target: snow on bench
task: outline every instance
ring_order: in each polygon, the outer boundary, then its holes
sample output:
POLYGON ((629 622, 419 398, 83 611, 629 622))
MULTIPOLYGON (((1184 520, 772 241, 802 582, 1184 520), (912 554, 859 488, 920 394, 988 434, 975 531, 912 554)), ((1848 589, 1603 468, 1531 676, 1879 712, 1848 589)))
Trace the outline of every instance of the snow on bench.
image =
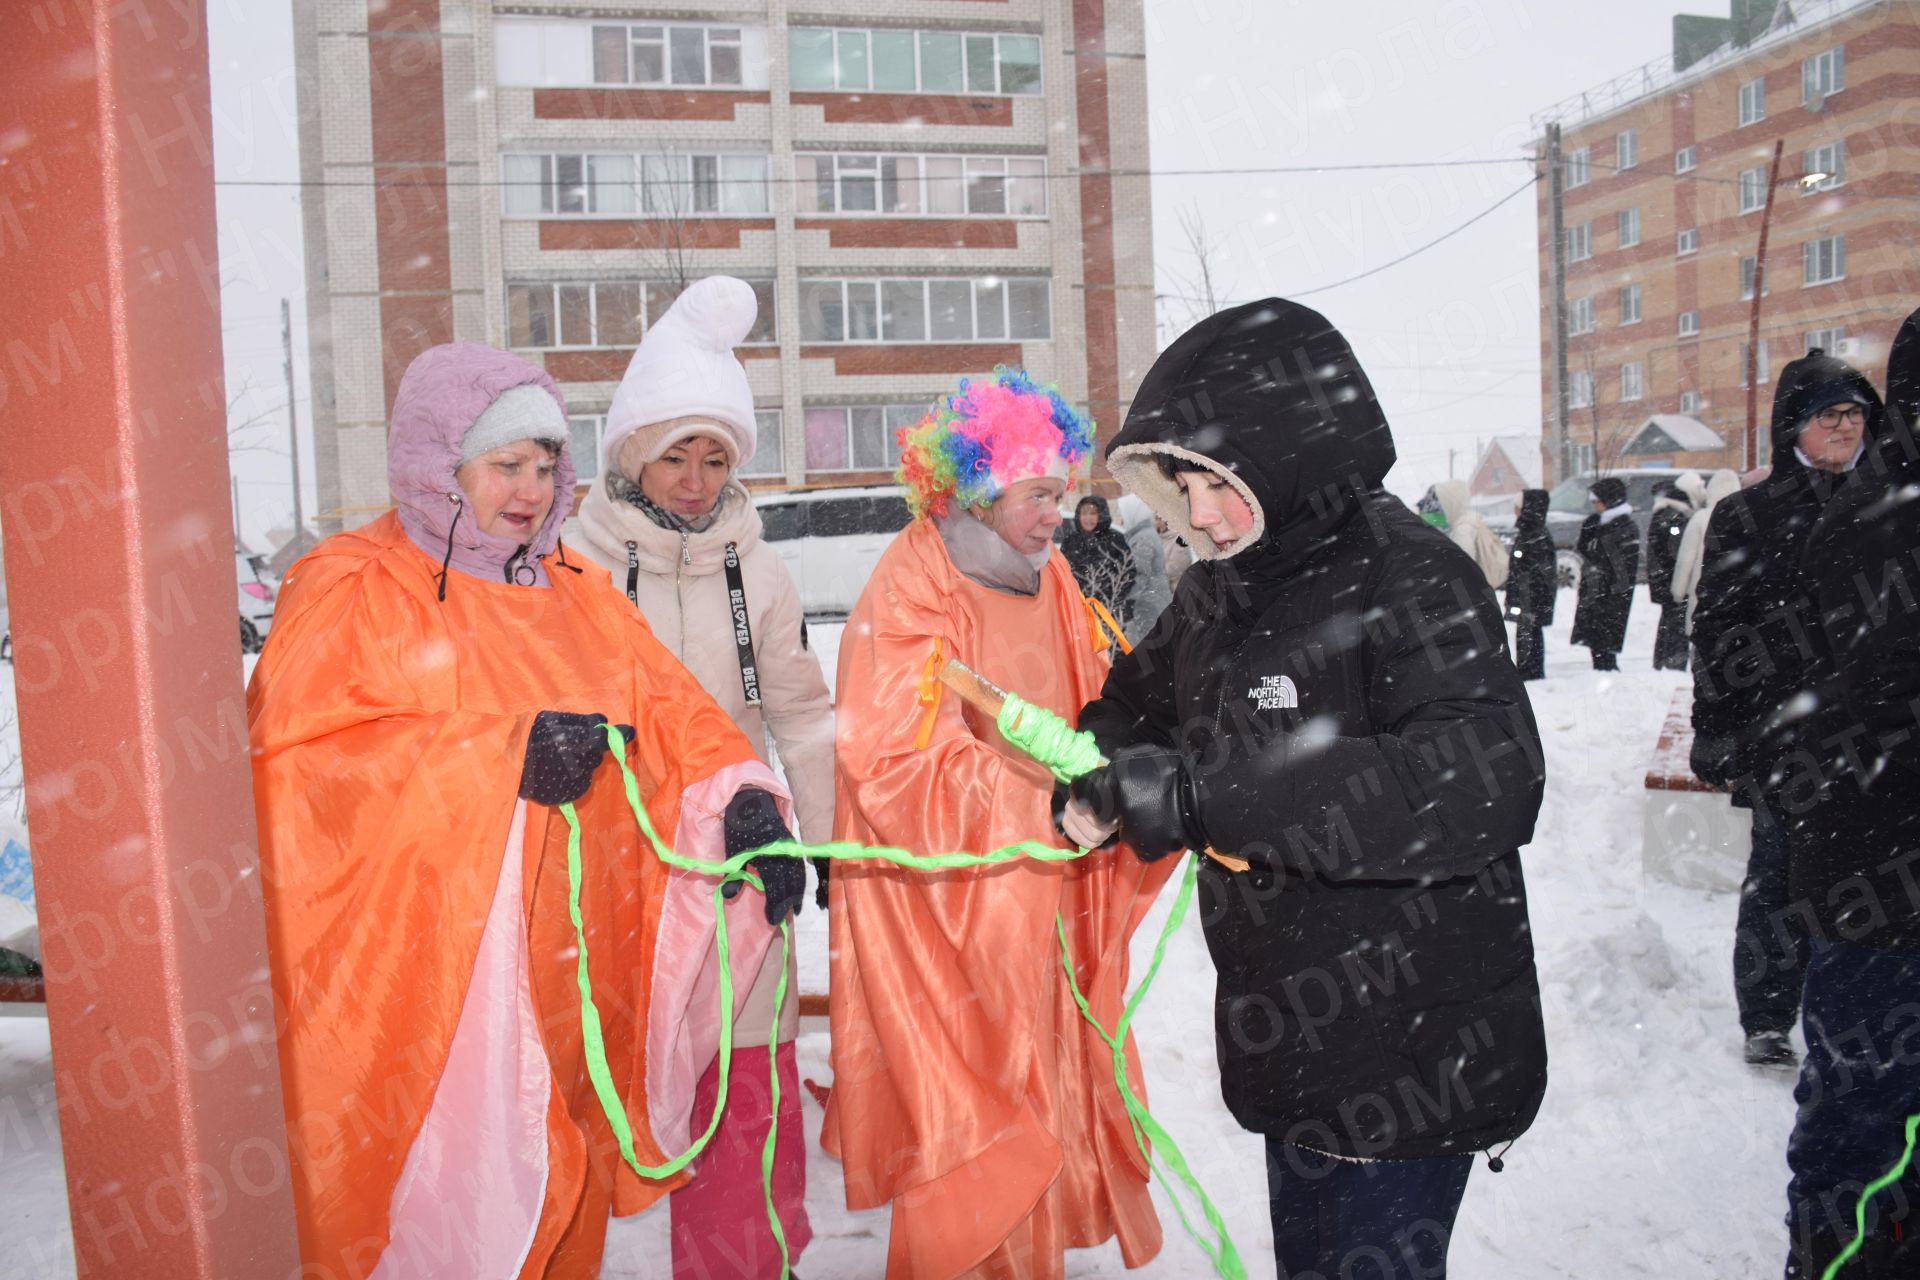
POLYGON ((1751 840, 1751 812, 1733 806, 1726 791, 1701 781, 1691 773, 1689 758, 1693 740, 1691 721, 1692 688, 1688 685, 1677 689, 1664 721, 1645 778, 1642 851, 1643 874, 1689 888, 1739 891, 1751 840))

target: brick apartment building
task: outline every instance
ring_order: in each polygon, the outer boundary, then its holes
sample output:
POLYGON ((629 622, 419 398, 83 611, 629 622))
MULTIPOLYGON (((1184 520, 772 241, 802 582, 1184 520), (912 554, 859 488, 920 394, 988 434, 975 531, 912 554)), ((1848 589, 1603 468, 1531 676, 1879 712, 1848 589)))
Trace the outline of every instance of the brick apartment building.
POLYGON ((642 0, 294 0, 316 460, 325 527, 357 525, 387 507, 385 425, 400 375, 423 347, 456 339, 505 346, 544 363, 568 395, 583 481, 591 475, 605 410, 636 341, 688 280, 720 271, 753 281, 762 298, 760 326, 741 350, 760 412, 760 453, 747 469, 759 484, 869 484, 891 475, 894 428, 917 418, 963 375, 1016 363, 1057 384, 1110 435, 1154 352, 1149 195, 1147 169, 1143 0, 683 0, 671 7, 642 0))
MULTIPOLYGON (((1575 471, 1662 463, 1742 467, 1747 403, 1745 363, 1757 247, 1775 142, 1784 142, 1770 225, 1760 326, 1757 457, 1765 462, 1773 380, 1783 364, 1816 344, 1845 357, 1879 384, 1892 335, 1920 298, 1920 5, 1907 0, 1734 0, 1731 19, 1675 17, 1672 55, 1534 116, 1536 129, 1558 122, 1563 132, 1570 457, 1575 471)), ((1550 465, 1554 465, 1549 197, 1543 181, 1538 202, 1543 308, 1543 409, 1550 465)))

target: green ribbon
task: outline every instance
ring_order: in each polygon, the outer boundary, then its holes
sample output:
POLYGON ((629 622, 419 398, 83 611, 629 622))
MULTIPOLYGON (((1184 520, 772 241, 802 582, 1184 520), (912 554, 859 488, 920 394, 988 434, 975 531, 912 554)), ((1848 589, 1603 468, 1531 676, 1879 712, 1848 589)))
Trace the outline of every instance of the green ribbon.
MULTIPOLYGON (((716 863, 680 856, 661 839, 640 798, 637 778, 625 759, 625 740, 614 725, 604 725, 610 751, 621 772, 626 799, 640 829, 656 856, 668 866, 716 877, 713 895, 721 1018, 716 1096, 708 1126, 686 1151, 659 1166, 642 1165, 633 1149, 632 1131, 608 1063, 602 1026, 592 993, 580 901, 582 874, 579 821, 573 804, 558 806, 569 827, 568 854, 569 913, 577 944, 576 980, 581 999, 582 1039, 589 1077, 625 1162, 641 1177, 656 1181, 677 1174, 702 1153, 717 1130, 729 1093, 732 1041, 732 986, 723 894, 725 884, 739 879, 764 892, 764 886, 745 864, 761 856, 881 860, 912 869, 931 871, 1002 864, 1022 856, 1045 862, 1065 862, 1087 855, 1087 849, 1062 850, 1038 841, 1022 841, 982 853, 917 854, 901 848, 838 841, 814 845, 781 840, 716 863)), ((1113 1050, 1115 1077, 1136 1141, 1165 1190, 1168 1185, 1151 1152, 1154 1147, 1198 1202, 1218 1241, 1210 1245, 1193 1227, 1180 1200, 1167 1190, 1181 1222, 1224 1280, 1245 1280, 1246 1273, 1217 1210, 1192 1174, 1170 1135, 1151 1116, 1126 1079, 1124 1040, 1135 1012, 1158 971, 1174 931, 1183 920, 1193 893, 1198 862, 1190 862, 1174 907, 1155 947, 1150 966, 1111 1034, 1101 1026, 1077 986, 1062 919, 1056 913, 1056 926, 1072 995, 1084 1018, 1113 1050)), ((1090 736, 1067 728, 1058 716, 1009 696, 1000 718, 1001 733, 1067 781, 1096 767, 1100 755, 1090 736), (1008 707, 1015 708, 1016 730, 1008 733, 1008 707)), ((769 1225, 782 1254, 781 1280, 789 1276, 790 1252, 771 1194, 780 1092, 777 1052, 769 1052, 771 1123, 762 1154, 763 1194, 769 1225)), ((782 958, 768 1045, 777 1045, 792 939, 790 920, 781 922, 782 958)))
POLYGON ((1865 1213, 1868 1202, 1881 1191, 1897 1182, 1907 1170, 1915 1153, 1916 1136, 1920 1131, 1920 1114, 1907 1116, 1904 1128, 1904 1150, 1893 1167, 1864 1187, 1856 1204, 1855 1213, 1856 1235, 1823 1270, 1821 1280, 1833 1280, 1843 1265, 1858 1253, 1863 1246, 1865 1231, 1865 1213))

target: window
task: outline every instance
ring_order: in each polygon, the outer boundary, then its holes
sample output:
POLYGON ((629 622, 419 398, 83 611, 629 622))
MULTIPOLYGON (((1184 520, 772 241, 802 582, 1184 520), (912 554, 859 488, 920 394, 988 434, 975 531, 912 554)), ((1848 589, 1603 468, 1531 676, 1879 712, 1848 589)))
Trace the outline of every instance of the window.
POLYGON ((1696 228, 1688 228, 1677 233, 1676 242, 1676 256, 1684 256, 1696 253, 1698 248, 1698 232, 1696 228))
POLYGON ((1741 85, 1738 92, 1738 124, 1743 127, 1765 120, 1765 90, 1764 79, 1755 79, 1741 85))
POLYGON ((1568 383, 1568 402, 1570 408, 1590 407, 1593 403, 1593 377, 1591 371, 1570 372, 1568 383))
POLYGON ((783 477, 785 473, 782 431, 782 415, 779 409, 756 409, 754 413, 756 426, 756 444, 753 456, 739 467, 738 474, 744 477, 783 477))
POLYGON ((1803 189, 1807 192, 1827 191, 1844 184, 1846 180, 1844 140, 1809 148, 1803 155, 1803 175, 1823 173, 1829 176, 1803 189))
POLYGON ((1616 135, 1616 170, 1626 170, 1636 167, 1638 162, 1637 130, 1628 129, 1616 135))
POLYGON ((1569 305, 1569 334, 1580 335, 1593 332, 1595 327, 1593 300, 1591 296, 1574 299, 1569 305))
POLYGON ((1622 364, 1620 371, 1620 400, 1625 401, 1640 400, 1644 394, 1643 364, 1636 362, 1622 364))
MULTIPOLYGON (((806 413, 806 471, 893 470, 899 463, 898 430, 916 424, 932 407, 925 403, 807 408, 806 413)), ((883 528, 868 528, 876 515, 891 520, 891 508, 899 500, 877 499, 888 511, 862 512, 843 503, 817 504, 815 517, 832 513, 858 523, 859 527, 825 528, 817 518, 808 532, 818 535, 865 532, 893 532, 905 522, 901 519, 883 528)))
POLYGON ((1569 442, 1567 447, 1572 467, 1572 473, 1576 475, 1595 472, 1596 468, 1595 453, 1595 446, 1590 443, 1581 444, 1569 442))
MULTIPOLYGON (((1745 256, 1740 259, 1740 297, 1744 300, 1753 297, 1756 260, 1753 256, 1745 256)), ((1769 277, 1762 290, 1763 296, 1770 296, 1770 287, 1771 281, 1769 277)))
POLYGON ((1586 185, 1590 180, 1590 148, 1583 147, 1566 155, 1564 162, 1566 175, 1565 188, 1572 189, 1586 185))
POLYGON ((741 28, 670 24, 643 25, 595 25, 592 29, 592 62, 594 83, 695 87, 736 87, 745 83, 741 28))
POLYGON ((1693 145, 1676 150, 1674 158, 1674 171, 1677 175, 1693 171, 1697 163, 1697 150, 1693 145))
POLYGON ((1816 347, 1831 355, 1839 355, 1845 350, 1846 332, 1844 328, 1825 328, 1806 332, 1804 336, 1804 352, 1812 352, 1816 347))
POLYGON ((1009 96, 1036 96, 1042 91, 1039 37, 1008 34, 795 27, 789 29, 789 55, 792 88, 796 91, 907 92, 1009 96))
POLYGON ((1839 92, 1845 87, 1843 46, 1836 47, 1803 60, 1802 65, 1802 84, 1803 104, 1809 104, 1839 92))
POLYGON ((1618 211, 1617 217, 1618 247, 1625 248, 1636 246, 1640 243, 1640 210, 1636 207, 1618 211))
POLYGON ((760 155, 706 155, 559 154, 502 156, 503 210, 507 217, 618 217, 680 215, 695 213, 744 214, 768 212, 768 158, 760 155))
POLYGON ((1641 319, 1641 286, 1637 284, 1629 284, 1618 289, 1618 300, 1621 325, 1638 323, 1641 319))
POLYGON ((1680 412, 1684 414, 1696 414, 1702 409, 1702 400, 1701 393, 1697 391, 1682 391, 1680 398, 1680 412))
POLYGON ((1767 188, 1767 170, 1764 166, 1742 170, 1739 175, 1739 213, 1743 215, 1762 210, 1765 204, 1767 188))
MULTIPOLYGON (((1761 339, 1758 345, 1757 364, 1758 383, 1764 385, 1770 380, 1769 354, 1769 343, 1767 339, 1761 339)), ((1737 372, 1738 384, 1743 387, 1747 385, 1747 376, 1749 345, 1743 342, 1739 346, 1738 354, 1739 364, 1737 372)))
POLYGON ((1592 257, 1592 228, 1590 222, 1565 228, 1567 260, 1571 262, 1584 261, 1592 257))
POLYGON ((601 447, 604 434, 605 415, 569 416, 569 448, 575 470, 576 483, 594 480, 599 475, 601 447))
POLYGON ((1700 332, 1699 313, 1696 309, 1679 313, 1677 330, 1678 336, 1685 337, 1697 336, 1700 332))
POLYGON ((1051 337, 1050 279, 1029 277, 857 280, 802 280, 800 286, 802 341, 823 343, 860 342, 947 342, 1044 340, 1051 337))
MULTIPOLYGON (((511 283, 507 284, 508 346, 519 349, 620 348, 637 346, 647 326, 660 317, 679 292, 678 286, 662 281, 623 281, 511 283)), ((744 345, 764 345, 776 341, 773 283, 769 280, 749 281, 760 304, 755 324, 744 345)))
POLYGON ((1835 235, 1806 242, 1803 246, 1803 287, 1840 280, 1845 276, 1844 235, 1835 235))
POLYGON ((824 213, 945 216, 1046 217, 1047 187, 1043 158, 932 155, 843 155, 803 154, 795 157, 798 205, 801 213, 824 213))

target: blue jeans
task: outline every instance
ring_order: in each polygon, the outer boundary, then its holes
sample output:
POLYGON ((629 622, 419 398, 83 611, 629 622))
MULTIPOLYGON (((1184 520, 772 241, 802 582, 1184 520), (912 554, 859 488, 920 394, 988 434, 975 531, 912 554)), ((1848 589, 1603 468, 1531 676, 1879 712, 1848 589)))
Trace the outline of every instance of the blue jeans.
MULTIPOLYGON (((1920 952, 1882 951, 1835 940, 1815 943, 1804 986, 1804 1028, 1808 1051, 1795 1092, 1798 1111, 1787 1154, 1792 1175, 1788 1188, 1790 1250, 1787 1277, 1815 1279, 1854 1233, 1854 1210, 1863 1186, 1894 1166, 1904 1146, 1904 1118, 1920 1110, 1920 952)), ((1883 1280, 1920 1275, 1920 1224, 1912 1216, 1920 1198, 1920 1164, 1868 1204, 1865 1248, 1839 1272, 1843 1280, 1883 1280)))
POLYGON ((1472 1164, 1471 1154, 1361 1163, 1339 1160, 1268 1137, 1266 1142, 1270 1202, 1278 1280, 1445 1280, 1447 1251, 1455 1219, 1472 1164))

